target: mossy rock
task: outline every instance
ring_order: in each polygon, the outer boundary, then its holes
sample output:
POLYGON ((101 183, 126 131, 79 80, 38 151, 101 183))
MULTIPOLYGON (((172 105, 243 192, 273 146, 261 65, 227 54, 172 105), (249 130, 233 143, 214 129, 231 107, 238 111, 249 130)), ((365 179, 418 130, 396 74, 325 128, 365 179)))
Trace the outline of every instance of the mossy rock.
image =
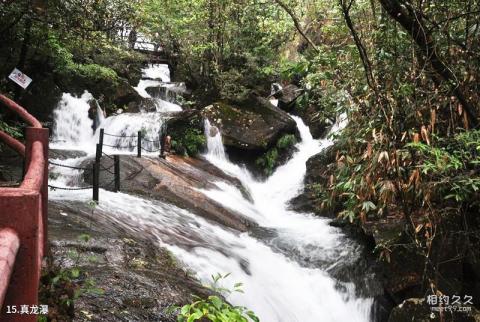
POLYGON ((218 127, 222 135, 225 146, 241 150, 253 151, 264 153, 275 145, 278 139, 286 134, 296 134, 296 123, 287 113, 274 106, 267 100, 260 97, 252 97, 246 101, 230 104, 226 102, 218 102, 206 107, 203 111, 203 115, 213 124, 218 127))

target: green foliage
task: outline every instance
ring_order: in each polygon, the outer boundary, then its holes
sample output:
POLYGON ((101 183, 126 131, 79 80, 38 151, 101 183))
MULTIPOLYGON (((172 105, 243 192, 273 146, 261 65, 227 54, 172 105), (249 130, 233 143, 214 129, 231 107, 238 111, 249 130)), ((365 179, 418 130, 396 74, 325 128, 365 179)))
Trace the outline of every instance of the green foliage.
POLYGON ((172 138, 172 148, 178 153, 187 155, 191 156, 195 156, 200 153, 203 148, 204 148, 206 143, 206 139, 202 131, 196 128, 187 128, 182 134, 176 137, 172 138))
POLYGON ((23 138, 23 134, 20 128, 19 127, 10 125, 1 120, 0 121, 0 130, 17 139, 19 139, 23 138))
POLYGON ((199 89, 198 94, 215 99, 232 98, 243 98, 246 91, 259 86, 267 88, 278 55, 278 51, 292 33, 292 21, 283 10, 272 2, 261 3, 251 0, 241 2, 230 0, 217 2, 204 0, 190 1, 184 0, 165 2, 149 0, 137 5, 143 24, 143 31, 160 40, 167 50, 180 54, 178 73, 189 80, 191 84, 199 89))
POLYGON ((271 175, 273 171, 273 170, 277 164, 278 155, 278 151, 277 148, 273 148, 269 150, 263 155, 256 160, 256 165, 261 167, 263 170, 265 175, 271 175))
POLYGON ((472 200, 480 188, 480 179, 477 175, 471 176, 479 170, 480 158, 480 130, 472 130, 468 131, 462 131, 451 138, 435 138, 435 143, 437 146, 425 144, 421 142, 407 143, 406 148, 412 149, 416 158, 421 158, 422 162, 419 166, 423 174, 435 179, 437 188, 439 193, 445 196, 445 199, 450 199, 460 203, 472 200))
POLYGON ((293 146, 297 143, 297 139, 296 139, 295 135, 291 134, 287 134, 283 136, 277 141, 276 145, 278 149, 287 149, 293 146))
POLYGON ((206 299, 202 299, 196 296, 196 300, 194 303, 186 305, 181 308, 180 313, 177 318, 177 322, 182 322, 201 321, 203 318, 213 322, 240 322, 259 321, 259 319, 255 316, 253 312, 243 307, 230 305, 217 296, 210 296, 206 299))
POLYGON ((48 320, 47 316, 41 315, 39 315, 37 321, 40 322, 48 322, 48 320))
MULTIPOLYGON (((244 307, 238 306, 234 306, 224 301, 220 296, 212 295, 204 299, 197 296, 194 296, 195 301, 180 308, 178 307, 172 307, 170 311, 180 310, 177 316, 177 322, 188 322, 208 320, 214 322, 248 322, 252 321, 259 322, 258 317, 251 311, 244 307)), ((209 287, 216 293, 228 294, 232 293, 229 289, 219 286, 219 282, 229 276, 229 273, 223 276, 220 274, 212 276, 213 283, 209 287)), ((242 283, 236 283, 233 288, 234 292, 239 292, 244 293, 241 289, 242 283)))
POLYGON ((118 75, 113 69, 93 63, 82 64, 74 62, 74 56, 66 46, 58 40, 56 36, 50 33, 47 43, 47 53, 53 61, 53 65, 55 66, 55 71, 63 77, 70 77, 75 76, 83 78, 86 80, 94 83, 103 82, 105 86, 115 86, 118 82, 118 75))
POLYGON ((89 242, 89 241, 91 238, 92 237, 88 234, 82 234, 78 236, 78 239, 83 242, 85 243, 89 242))
POLYGON ((264 174, 268 176, 272 174, 276 166, 283 160, 285 155, 289 153, 291 149, 297 142, 295 135, 290 134, 286 134, 279 139, 274 147, 271 148, 261 156, 255 161, 256 165, 263 169, 264 174))
POLYGON ((413 142, 406 145, 407 148, 411 148, 417 151, 424 159, 420 167, 423 174, 443 174, 460 169, 462 166, 461 160, 454 155, 449 153, 445 148, 441 147, 440 148, 431 146, 421 142, 413 142))
POLYGON ((281 79, 288 80, 302 79, 308 76, 309 68, 311 68, 311 64, 306 58, 302 57, 299 61, 283 60, 279 67, 281 79))

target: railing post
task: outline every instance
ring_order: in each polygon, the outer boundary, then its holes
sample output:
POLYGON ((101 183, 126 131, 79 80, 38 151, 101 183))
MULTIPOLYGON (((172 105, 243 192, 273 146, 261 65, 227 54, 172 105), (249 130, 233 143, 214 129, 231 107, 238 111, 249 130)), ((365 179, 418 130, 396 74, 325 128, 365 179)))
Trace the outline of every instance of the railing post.
POLYGON ((18 250, 8 288, 3 305, 0 312, 0 321, 5 322, 33 322, 37 321, 37 316, 32 314, 25 315, 15 314, 8 314, 6 310, 8 306, 16 306, 17 308, 23 305, 38 305, 38 293, 40 276, 42 244, 39 235, 41 226, 42 198, 40 193, 29 190, 17 189, 5 189, 0 196, 0 208, 2 211, 0 218, 0 227, 8 227, 14 230, 18 236, 20 242, 20 246, 18 250))
POLYGON ((98 181, 97 168, 95 163, 92 168, 93 180, 92 178, 93 188, 93 195, 92 197, 93 201, 97 202, 98 204, 99 198, 99 190, 98 181))
POLYGON ((140 158, 141 158, 141 154, 142 146, 141 147, 142 141, 142 132, 140 131, 138 131, 138 135, 137 139, 138 137, 137 146, 137 157, 140 158))
POLYGON ((114 192, 119 192, 120 190, 120 159, 119 155, 114 155, 114 173, 115 179, 114 192))
POLYGON ((25 169, 29 168, 31 160, 31 154, 32 146, 35 141, 40 141, 43 146, 43 154, 44 164, 43 179, 42 188, 40 192, 41 194, 42 209, 41 210, 43 233, 43 254, 45 254, 47 250, 48 240, 48 171, 48 165, 49 143, 49 130, 45 128, 39 128, 27 127, 25 130, 26 146, 26 150, 24 162, 25 162, 25 169))
POLYGON ((97 143, 96 148, 96 153, 95 162, 93 168, 93 200, 97 202, 99 202, 99 183, 100 169, 100 165, 102 154, 102 145, 97 143))
POLYGON ((104 128, 102 128, 100 129, 99 138, 100 152, 100 156, 102 155, 103 149, 104 133, 104 128))

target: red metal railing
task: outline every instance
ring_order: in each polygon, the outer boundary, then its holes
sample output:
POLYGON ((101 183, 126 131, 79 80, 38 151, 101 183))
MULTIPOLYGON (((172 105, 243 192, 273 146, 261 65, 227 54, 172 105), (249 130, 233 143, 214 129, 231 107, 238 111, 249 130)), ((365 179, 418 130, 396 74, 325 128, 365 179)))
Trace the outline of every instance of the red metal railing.
POLYGON ((44 129, 39 122, 23 108, 5 96, 0 95, 0 105, 4 105, 18 115, 31 126, 25 130, 25 145, 0 130, 0 140, 9 146, 25 158, 25 176, 19 188, 0 188, 0 321, 4 322, 17 321, 36 321, 38 317, 34 314, 14 314, 9 312, 20 311, 22 305, 30 308, 38 305, 38 291, 42 258, 46 250, 47 234, 48 192, 48 129, 44 129))

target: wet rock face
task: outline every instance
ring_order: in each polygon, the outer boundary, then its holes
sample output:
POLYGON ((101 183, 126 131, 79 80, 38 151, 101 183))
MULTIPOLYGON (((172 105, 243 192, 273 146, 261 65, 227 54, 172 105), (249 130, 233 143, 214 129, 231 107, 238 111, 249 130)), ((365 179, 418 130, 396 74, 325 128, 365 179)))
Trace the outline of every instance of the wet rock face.
POLYGON ((274 98, 278 99, 278 107, 286 111, 291 111, 295 107, 295 103, 297 99, 303 92, 303 90, 295 85, 291 84, 289 84, 278 91, 272 95, 274 98))
POLYGON ((335 152, 334 145, 313 156, 308 160, 306 165, 307 171, 305 177, 305 186, 303 192, 290 201, 290 208, 302 212, 313 212, 317 215, 331 217, 335 215, 334 209, 328 209, 321 207, 321 201, 317 197, 318 191, 327 187, 329 178, 331 174, 331 165, 335 160, 336 150, 335 152))
POLYGON ((53 149, 49 149, 49 159, 54 159, 65 160, 67 159, 84 157, 88 154, 86 152, 73 150, 65 150, 53 149))
POLYGON ((302 107, 296 106, 292 113, 295 115, 299 116, 310 129, 313 138, 318 139, 323 138, 327 134, 328 130, 334 123, 334 119, 330 119, 323 117, 325 116, 320 116, 319 112, 314 105, 309 105, 306 107, 302 107))
POLYGON ((190 92, 186 87, 184 83, 165 83, 164 86, 156 86, 148 87, 144 90, 153 97, 158 97, 164 99, 176 99, 175 95, 178 94, 190 94, 190 92), (165 85, 169 85, 167 84, 175 85, 173 86, 166 87, 165 85))
MULTIPOLYGON (((121 191, 145 196, 173 204, 181 208, 189 210, 208 219, 212 220, 231 228, 241 231, 245 231, 255 224, 233 210, 226 208, 216 201, 203 194, 199 189, 216 189, 214 182, 223 181, 236 186, 248 197, 247 193, 238 179, 233 178, 225 174, 220 170, 204 160, 174 156, 168 156, 166 160, 159 158, 138 158, 130 156, 120 156, 121 180, 121 191)), ((106 171, 101 171, 100 180, 100 187, 108 189, 113 189, 112 181, 114 176, 106 171)), ((107 158, 102 158, 102 168, 110 168, 113 162, 107 158)), ((86 172, 85 176, 86 182, 92 183, 91 172, 86 172)))
POLYGON ((318 139, 324 137, 327 133, 328 130, 334 122, 334 115, 332 115, 332 119, 328 119, 324 114, 319 112, 319 107, 313 104, 308 104, 304 106, 298 102, 304 91, 295 85, 289 84, 284 87, 273 94, 272 97, 278 100, 278 107, 283 110, 293 114, 299 116, 310 129, 313 138, 318 139))
POLYGON ((294 120, 285 112, 271 104, 268 100, 259 97, 255 97, 238 105, 232 105, 224 103, 215 103, 205 108, 203 113, 209 120, 213 124, 218 127, 222 135, 225 146, 243 151, 259 151, 264 152, 274 145, 279 138, 285 134, 296 134, 296 125, 294 120))
POLYGON ((132 86, 125 81, 121 81, 115 89, 113 96, 111 96, 111 100, 115 107, 131 113, 139 112, 143 110, 148 111, 155 111, 155 104, 152 99, 144 98, 138 94, 132 86))
MULTIPOLYGON (((74 281, 81 287, 88 288, 85 284, 87 280, 94 281, 94 288, 103 290, 102 294, 86 293, 74 300, 75 316, 73 321, 157 321, 172 322, 176 321, 174 314, 168 313, 168 308, 173 305, 181 306, 193 302, 192 294, 208 296, 209 292, 196 281, 181 267, 167 250, 159 247, 155 239, 146 232, 142 234, 134 234, 127 232, 116 223, 111 221, 111 215, 90 207, 84 203, 66 203, 50 201, 49 206, 49 238, 53 264, 60 269, 66 270, 78 268, 80 277, 74 281)), ((61 311, 58 306, 63 304, 50 291, 51 285, 47 285, 40 290, 41 303, 49 305, 49 319, 68 322, 67 316, 57 316, 61 311)))

